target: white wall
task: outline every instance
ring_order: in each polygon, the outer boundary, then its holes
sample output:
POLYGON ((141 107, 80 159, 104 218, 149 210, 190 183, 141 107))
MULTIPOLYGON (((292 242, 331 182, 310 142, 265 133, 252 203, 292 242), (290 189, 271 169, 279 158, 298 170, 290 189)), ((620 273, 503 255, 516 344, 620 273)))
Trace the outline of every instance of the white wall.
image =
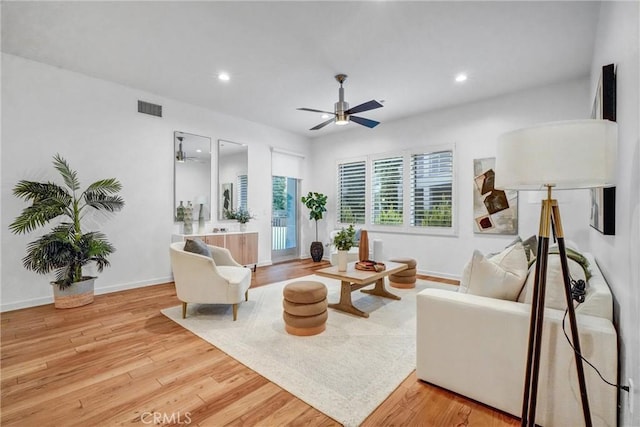
POLYGON ((589 245, 613 292, 615 299, 614 315, 620 337, 621 369, 620 381, 627 385, 627 379, 632 377, 635 385, 634 414, 629 414, 628 393, 622 393, 621 426, 640 426, 640 318, 640 133, 639 129, 640 113, 639 27, 640 3, 636 2, 602 2, 591 73, 591 95, 593 100, 602 65, 613 63, 617 66, 617 120, 619 130, 616 196, 616 236, 605 236, 593 229, 589 230, 589 245))
MULTIPOLYGON (((78 172, 83 185, 108 177, 117 177, 123 185, 122 195, 126 203, 124 210, 98 225, 118 251, 110 257, 112 266, 99 275, 95 285, 98 293, 171 281, 168 247, 172 233, 180 229, 173 221, 173 131, 179 131, 248 144, 249 207, 257 218, 249 223, 249 230, 260 232, 259 263, 270 264, 270 214, 271 198, 270 145, 308 154, 308 140, 293 134, 115 84, 10 55, 2 54, 2 157, 1 161, 2 213, 0 233, 2 262, 1 281, 2 311, 52 302, 49 278, 24 270, 21 260, 28 242, 35 240, 41 233, 17 236, 8 231, 8 226, 26 205, 12 195, 11 190, 20 179, 39 180, 58 179, 50 163, 55 152, 63 155, 78 172), (139 99, 163 105, 163 119, 138 113, 137 103, 139 99)), ((238 229, 237 221, 223 226, 238 229)), ((207 223, 207 229, 214 225, 215 221, 207 223)), ((217 164, 214 151, 213 163, 217 164)))
MULTIPOLYGON (((337 226, 335 222, 336 178, 336 160, 421 146, 437 145, 454 143, 457 182, 457 209, 458 232, 455 237, 379 233, 370 231, 370 239, 382 239, 385 256, 410 256, 417 259, 419 271, 442 276, 458 278, 465 264, 470 258, 475 248, 487 253, 501 249, 516 236, 477 235, 473 231, 473 159, 495 156, 496 139, 503 132, 541 122, 585 118, 590 115, 589 82, 585 79, 537 88, 459 107, 433 112, 389 123, 383 123, 373 130, 351 124, 354 129, 344 133, 327 135, 312 141, 314 175, 323 179, 316 179, 311 190, 323 192, 328 195, 328 220, 321 223, 323 240, 328 241, 328 232, 337 226)), ((587 244, 589 212, 589 194, 586 190, 555 192, 561 206, 565 236, 581 245, 587 244)), ((519 202, 519 234, 524 238, 537 233, 542 194, 521 192, 519 202)), ((394 108, 391 104, 383 108, 394 108)))

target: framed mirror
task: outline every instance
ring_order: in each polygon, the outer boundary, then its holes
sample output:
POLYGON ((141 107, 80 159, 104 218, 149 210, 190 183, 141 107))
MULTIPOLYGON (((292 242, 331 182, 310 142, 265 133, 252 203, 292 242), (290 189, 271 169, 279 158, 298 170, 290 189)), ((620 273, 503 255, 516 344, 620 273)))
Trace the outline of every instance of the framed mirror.
POLYGON ((183 209, 191 204, 194 223, 201 217, 206 221, 211 220, 211 138, 179 131, 174 131, 174 205, 173 214, 175 223, 183 221, 183 209))
POLYGON ((227 220, 226 212, 238 210, 240 208, 247 209, 248 179, 248 145, 225 140, 218 140, 218 220, 227 220))

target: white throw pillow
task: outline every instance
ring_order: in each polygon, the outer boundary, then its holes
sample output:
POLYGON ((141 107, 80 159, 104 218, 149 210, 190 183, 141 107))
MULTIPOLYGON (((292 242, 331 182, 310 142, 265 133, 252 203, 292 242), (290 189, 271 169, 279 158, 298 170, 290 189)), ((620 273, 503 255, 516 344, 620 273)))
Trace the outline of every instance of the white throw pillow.
MULTIPOLYGON (((567 308, 560 258, 559 254, 550 254, 547 263, 547 277, 545 291, 545 307, 563 310, 567 308)), ((536 262, 531 267, 531 271, 525 283, 522 294, 517 300, 531 305, 535 276, 536 262)), ((570 275, 575 281, 582 280, 586 281, 585 272, 581 265, 571 258, 567 259, 570 275)))
POLYGON ((519 242, 507 248, 500 253, 490 258, 485 257, 481 252, 475 250, 471 259, 464 269, 460 285, 459 292, 505 300, 515 301, 518 296, 527 277, 527 259, 522 244, 519 242))

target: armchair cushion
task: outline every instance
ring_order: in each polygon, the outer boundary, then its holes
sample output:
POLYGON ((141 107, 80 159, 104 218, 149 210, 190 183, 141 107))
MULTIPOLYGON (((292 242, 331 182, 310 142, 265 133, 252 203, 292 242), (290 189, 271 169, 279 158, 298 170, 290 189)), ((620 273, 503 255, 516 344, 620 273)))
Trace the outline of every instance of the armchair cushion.
POLYGON ((217 266, 217 270, 218 274, 228 282, 230 286, 234 286, 239 284, 245 281, 248 276, 250 279, 250 270, 244 267, 228 266, 217 266), (246 273, 249 272, 249 275, 246 273))
POLYGON ((194 253, 205 256, 211 257, 211 253, 208 246, 200 239, 187 239, 184 246, 184 251, 194 253))

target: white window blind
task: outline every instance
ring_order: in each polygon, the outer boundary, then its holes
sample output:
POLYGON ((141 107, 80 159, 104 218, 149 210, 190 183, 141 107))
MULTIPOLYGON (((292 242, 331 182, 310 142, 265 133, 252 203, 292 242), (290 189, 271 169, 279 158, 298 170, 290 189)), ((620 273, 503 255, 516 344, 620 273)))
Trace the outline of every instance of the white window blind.
POLYGON ((417 227, 452 227, 453 175, 453 150, 415 154, 411 154, 410 225, 417 227))
POLYGON ((338 186, 337 191, 338 197, 337 203, 338 219, 340 223, 361 224, 365 224, 365 218, 366 176, 366 162, 363 161, 338 164, 338 186))
POLYGON ((287 151, 272 147, 271 150, 272 176, 281 176, 299 179, 303 179, 304 161, 305 157, 301 154, 287 151))
POLYGON ((403 225, 403 156, 395 156, 393 157, 374 159, 372 162, 372 199, 371 220, 372 224, 381 225, 403 225))

